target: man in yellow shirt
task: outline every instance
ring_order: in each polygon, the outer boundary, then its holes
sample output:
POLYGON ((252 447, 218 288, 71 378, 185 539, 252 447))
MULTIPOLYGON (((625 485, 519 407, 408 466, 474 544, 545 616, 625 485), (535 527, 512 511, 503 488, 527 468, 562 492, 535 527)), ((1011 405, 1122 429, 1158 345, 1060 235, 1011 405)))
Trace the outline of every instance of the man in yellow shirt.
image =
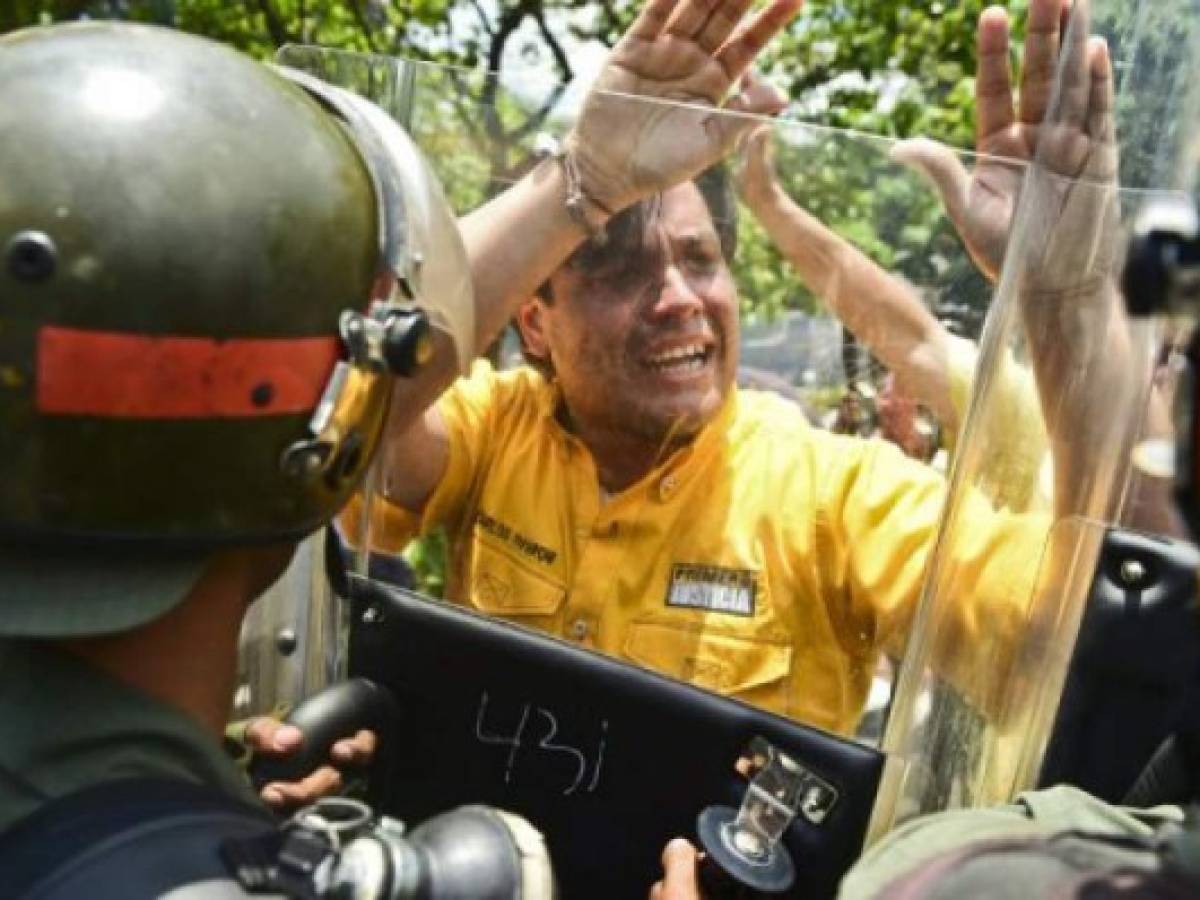
MULTIPOLYGON (((881 646, 903 627, 918 589, 942 502, 943 480, 884 442, 855 440, 813 429, 794 405, 768 394, 733 388, 738 302, 716 227, 700 189, 689 183, 664 192, 656 219, 634 231, 612 222, 609 247, 578 254, 550 279, 549 297, 524 305, 518 317, 529 351, 552 378, 528 367, 497 375, 485 363, 446 393, 434 410, 444 437, 444 469, 418 512, 382 506, 373 539, 398 549, 419 531, 443 524, 453 549, 447 597, 841 733, 856 724, 881 646), (608 278, 617 264, 627 272, 608 278)), ((1000 581, 1029 567, 1003 555, 1004 529, 989 529, 988 550, 976 573, 1000 581)))
MULTIPOLYGON (((652 462, 643 474, 607 495, 588 447, 555 414, 563 409, 560 390, 527 367, 499 375, 480 363, 471 378, 455 386, 437 406, 449 438, 448 468, 418 516, 389 505, 380 510, 375 533, 397 549, 422 528, 446 525, 453 550, 447 596, 471 606, 837 732, 852 731, 861 710, 880 648, 904 627, 922 576, 944 493, 940 476, 904 457, 892 444, 832 435, 809 426, 795 406, 768 393, 730 390, 714 416, 689 443, 652 462)), ((1028 595, 1023 559, 1002 552, 1018 553, 1022 544, 992 529, 977 577, 1012 581, 1014 601, 1028 595)))
MULTIPOLYGON (((569 140, 566 161, 547 163, 462 223, 479 295, 480 347, 513 311, 534 367, 498 375, 483 364, 448 391, 416 426, 392 434, 384 449, 383 497, 372 513, 372 544, 396 551, 421 530, 444 524, 453 544, 448 598, 832 730, 847 733, 856 723, 880 651, 902 633, 914 606, 944 497, 940 476, 884 443, 833 436, 810 428, 798 408, 734 386, 738 346, 738 299, 726 261, 732 254, 733 201, 727 185, 709 169, 751 125, 747 120, 704 114, 735 82, 730 60, 749 60, 743 45, 763 38, 791 12, 779 1, 744 30, 722 16, 694 22, 686 6, 653 0, 611 57, 569 140), (648 104, 602 92, 631 93, 633 87, 689 103, 687 107, 648 104)), ((1041 540, 1018 521, 981 507, 988 524, 955 548, 971 573, 962 588, 980 599, 963 621, 964 646, 983 629, 1012 633, 1029 597, 1041 540)), ((772 90, 752 80, 725 107, 771 113, 782 101, 772 90)), ((401 384, 398 403, 414 402, 401 384)))

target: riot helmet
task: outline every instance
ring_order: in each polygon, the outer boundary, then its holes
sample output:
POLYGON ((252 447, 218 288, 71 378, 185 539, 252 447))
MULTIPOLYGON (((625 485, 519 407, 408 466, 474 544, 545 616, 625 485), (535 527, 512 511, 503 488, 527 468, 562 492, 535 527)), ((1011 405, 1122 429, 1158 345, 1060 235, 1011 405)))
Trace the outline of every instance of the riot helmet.
POLYGON ((391 373, 411 371, 431 344, 425 323, 448 333, 461 360, 469 358, 472 302, 462 243, 440 189, 401 128, 365 101, 297 73, 271 69, 206 39, 146 26, 90 23, 31 29, 0 39, 0 378, 0 628, 0 634, 51 637, 122 631, 156 618, 185 596, 213 552, 223 547, 300 537, 329 520, 351 495, 371 458, 387 413, 391 373))

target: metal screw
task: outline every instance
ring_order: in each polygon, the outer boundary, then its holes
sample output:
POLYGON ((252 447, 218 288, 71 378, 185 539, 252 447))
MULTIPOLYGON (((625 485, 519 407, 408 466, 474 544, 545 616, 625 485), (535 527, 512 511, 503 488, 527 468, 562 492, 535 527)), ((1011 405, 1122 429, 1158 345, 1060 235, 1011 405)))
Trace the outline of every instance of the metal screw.
POLYGON ((52 239, 42 231, 27 230, 17 234, 8 242, 5 253, 9 273, 18 280, 32 283, 46 280, 54 274, 57 266, 57 249, 52 239))
POLYGON ((801 805, 801 809, 809 821, 815 824, 821 824, 829 811, 826 803, 826 799, 819 787, 813 786, 806 792, 801 805))
POLYGON ((278 652, 283 656, 290 656, 296 649, 298 645, 298 639, 295 631, 293 628, 285 626, 278 631, 275 641, 278 652))
POLYGON ((282 471, 289 477, 303 479, 312 478, 322 471, 329 448, 312 441, 300 441, 292 445, 284 452, 281 462, 282 471))
POLYGON ((1131 586, 1141 582, 1147 577, 1147 571, 1145 566, 1139 561, 1135 559, 1127 559, 1122 562, 1120 568, 1120 578, 1126 585, 1131 586))
POLYGON ((739 828, 734 831, 732 843, 734 847, 738 852, 751 857, 761 857, 765 851, 762 839, 756 834, 750 831, 739 828))
POLYGON ((255 386, 250 393, 251 404, 258 408, 263 408, 269 405, 275 397, 275 387, 269 382, 262 382, 255 386))

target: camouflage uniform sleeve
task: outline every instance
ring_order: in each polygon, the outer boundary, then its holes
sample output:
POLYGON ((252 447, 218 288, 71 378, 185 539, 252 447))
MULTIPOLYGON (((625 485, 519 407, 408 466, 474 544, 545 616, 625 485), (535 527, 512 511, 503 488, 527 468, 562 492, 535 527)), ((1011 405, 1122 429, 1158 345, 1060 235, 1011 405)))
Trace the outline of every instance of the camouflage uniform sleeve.
POLYGON ((842 881, 838 898, 874 898, 895 882, 938 857, 983 841, 1011 838, 1036 838, 1063 831, 1084 831, 1097 834, 1147 837, 1167 821, 1182 822, 1183 811, 1173 806, 1141 811, 1109 805, 1073 787, 1061 786, 1051 789, 1023 794, 1011 805, 981 809, 953 811, 921 817, 903 825, 882 839, 865 853, 842 881))

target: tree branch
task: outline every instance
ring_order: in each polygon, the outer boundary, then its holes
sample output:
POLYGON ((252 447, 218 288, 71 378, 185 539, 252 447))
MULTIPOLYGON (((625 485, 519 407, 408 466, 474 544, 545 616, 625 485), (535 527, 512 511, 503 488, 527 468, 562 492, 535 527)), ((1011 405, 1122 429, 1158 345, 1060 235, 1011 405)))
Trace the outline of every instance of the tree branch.
POLYGON ((351 0, 350 6, 356 21, 367 43, 368 48, 374 53, 380 52, 376 39, 376 35, 374 30, 364 14, 360 0, 351 0))
POLYGON ((557 38, 549 28, 546 20, 544 8, 540 7, 530 13, 537 25, 541 34, 553 57, 560 76, 560 82, 569 82, 574 75, 570 62, 557 38))
POLYGON ((486 12, 477 0, 471 0, 471 5, 474 9, 480 21, 481 26, 486 33, 491 37, 495 36, 491 23, 486 12))
POLYGON ((518 127, 506 135, 507 142, 510 143, 522 140, 527 137, 542 126, 551 111, 561 98, 566 89, 567 85, 565 81, 560 81, 555 86, 550 95, 541 105, 537 111, 533 113, 518 127))
MULTIPOLYGON (((256 0, 255 5, 263 16, 272 41, 277 48, 292 41, 281 18, 268 0, 256 0)), ((249 0, 245 0, 249 11, 252 15, 254 10, 249 0)))
POLYGON ((468 109, 462 102, 462 98, 467 98, 471 96, 469 86, 463 82, 460 70, 451 68, 446 70, 454 89, 451 100, 456 109, 458 118, 466 127, 472 143, 479 149, 484 149, 486 137, 479 127, 476 114, 477 106, 474 102, 468 109))
MULTIPOLYGON (((523 3, 521 6, 505 11, 491 39, 487 60, 487 69, 489 76, 485 84, 482 96, 484 119, 487 134, 493 148, 502 142, 504 133, 496 108, 496 97, 499 85, 499 79, 490 75, 500 70, 505 48, 508 40, 518 27, 526 14, 523 3)), ((493 171, 496 171, 494 154, 492 154, 493 171)))

